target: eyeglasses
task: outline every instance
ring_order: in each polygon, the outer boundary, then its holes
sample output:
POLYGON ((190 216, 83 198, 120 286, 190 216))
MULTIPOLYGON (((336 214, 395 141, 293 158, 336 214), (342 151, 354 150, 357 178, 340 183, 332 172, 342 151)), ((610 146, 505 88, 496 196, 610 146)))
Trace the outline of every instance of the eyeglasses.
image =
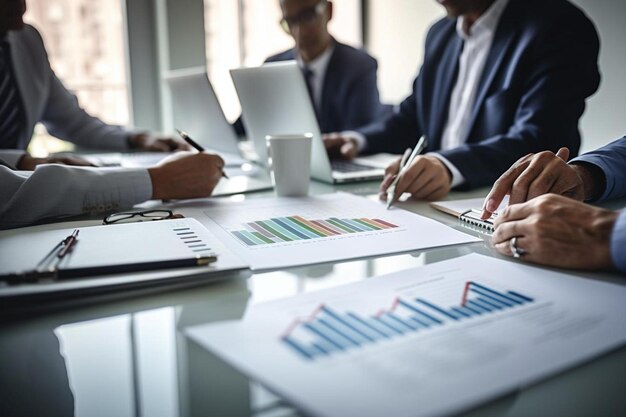
POLYGON ((291 33, 292 28, 296 26, 303 25, 310 25, 314 23, 322 14, 326 10, 327 0, 321 0, 314 6, 308 9, 301 11, 298 15, 291 17, 283 17, 280 22, 282 29, 287 33, 291 33))
POLYGON ((175 215, 171 210, 149 210, 145 211, 126 212, 118 213, 113 213, 102 220, 104 225, 147 221, 161 220, 179 217, 179 215, 175 215))

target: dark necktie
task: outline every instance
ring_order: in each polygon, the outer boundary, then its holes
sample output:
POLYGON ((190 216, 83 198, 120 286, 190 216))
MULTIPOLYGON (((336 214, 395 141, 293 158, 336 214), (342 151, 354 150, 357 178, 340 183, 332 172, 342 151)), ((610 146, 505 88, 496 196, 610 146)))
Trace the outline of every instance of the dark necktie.
POLYGON ((18 144, 19 136, 23 126, 23 114, 22 105, 12 68, 9 45, 6 41, 0 44, 0 149, 16 149, 18 144))
POLYGON ((302 68, 302 71, 305 79, 306 85, 312 105, 317 117, 317 108, 313 92, 312 79, 315 75, 315 74, 311 69, 306 66, 302 68))

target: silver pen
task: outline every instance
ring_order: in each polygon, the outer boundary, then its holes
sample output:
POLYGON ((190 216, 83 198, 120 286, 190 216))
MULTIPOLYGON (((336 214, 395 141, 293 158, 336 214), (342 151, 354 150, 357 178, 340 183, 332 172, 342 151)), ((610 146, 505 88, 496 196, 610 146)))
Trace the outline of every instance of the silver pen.
POLYGON ((416 157, 422 152, 427 145, 426 137, 423 135, 418 141, 415 147, 408 158, 405 158, 406 152, 401 161, 399 171, 395 179, 390 185, 387 190, 387 204, 386 208, 389 209, 395 200, 396 186, 400 177, 411 164, 416 157))

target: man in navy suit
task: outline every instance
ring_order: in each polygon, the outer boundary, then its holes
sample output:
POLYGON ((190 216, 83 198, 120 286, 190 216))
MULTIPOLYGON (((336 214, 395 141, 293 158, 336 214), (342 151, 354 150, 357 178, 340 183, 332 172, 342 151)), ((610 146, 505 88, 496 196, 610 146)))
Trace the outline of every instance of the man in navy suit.
MULTIPOLYGON (((277 62, 291 60, 296 60, 302 69, 316 113, 321 133, 347 131, 369 124, 382 114, 384 107, 380 104, 377 83, 377 61, 366 53, 336 41, 328 31, 328 24, 333 14, 333 3, 326 0, 281 0, 280 4, 283 15, 281 26, 295 40, 295 47, 268 58, 265 62, 277 62)), ((238 134, 244 134, 243 126, 239 120, 235 125, 238 134)))
POLYGON ((488 218, 498 207, 505 195, 510 194, 509 205, 498 217, 495 223, 496 229, 492 239, 495 248, 501 253, 548 265, 585 269, 596 269, 616 267, 626 274, 626 209, 619 212, 584 204, 580 201, 597 201, 626 197, 626 136, 595 151, 584 154, 568 162, 569 150, 563 147, 556 154, 547 151, 521 158, 504 174, 497 180, 485 201, 483 218, 488 218))
MULTIPOLYGON (((584 110, 586 98, 597 90, 600 78, 597 65, 599 42, 594 26, 582 12, 566 0, 438 0, 446 9, 449 18, 435 22, 427 35, 424 62, 410 95, 400 106, 399 111, 381 122, 360 131, 360 135, 342 136, 343 141, 332 145, 343 147, 345 156, 351 157, 358 151, 372 153, 382 151, 400 153, 413 146, 421 135, 427 135, 429 153, 418 157, 400 179, 396 188, 396 196, 405 191, 420 199, 440 199, 453 187, 471 188, 489 185, 515 161, 523 155, 548 149, 556 152, 560 146, 567 146, 576 154, 580 144, 578 121, 584 110)), ((386 177, 381 186, 381 198, 398 171, 399 161, 388 168, 386 177)))

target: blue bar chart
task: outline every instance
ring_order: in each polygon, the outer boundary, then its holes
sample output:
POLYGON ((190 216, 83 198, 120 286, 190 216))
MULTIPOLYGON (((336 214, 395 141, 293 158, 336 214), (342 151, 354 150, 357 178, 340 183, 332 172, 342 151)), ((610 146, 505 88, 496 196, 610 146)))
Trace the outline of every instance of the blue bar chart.
POLYGON ((367 316, 348 311, 340 312, 322 304, 304 319, 296 319, 283 333, 281 337, 282 342, 303 359, 312 360, 398 337, 411 333, 422 332, 454 323, 515 308, 533 303, 535 298, 513 291, 498 291, 487 286, 473 281, 467 281, 462 298, 458 304, 444 306, 424 298, 418 297, 411 299, 396 298, 390 308, 383 309, 374 314, 367 316))
POLYGON ((298 215, 276 217, 242 224, 240 229, 230 231, 231 234, 248 247, 262 245, 268 245, 276 243, 288 242, 331 237, 341 235, 369 232, 397 228, 397 225, 381 219, 359 218, 339 218, 335 217, 324 219, 310 220, 298 215))

